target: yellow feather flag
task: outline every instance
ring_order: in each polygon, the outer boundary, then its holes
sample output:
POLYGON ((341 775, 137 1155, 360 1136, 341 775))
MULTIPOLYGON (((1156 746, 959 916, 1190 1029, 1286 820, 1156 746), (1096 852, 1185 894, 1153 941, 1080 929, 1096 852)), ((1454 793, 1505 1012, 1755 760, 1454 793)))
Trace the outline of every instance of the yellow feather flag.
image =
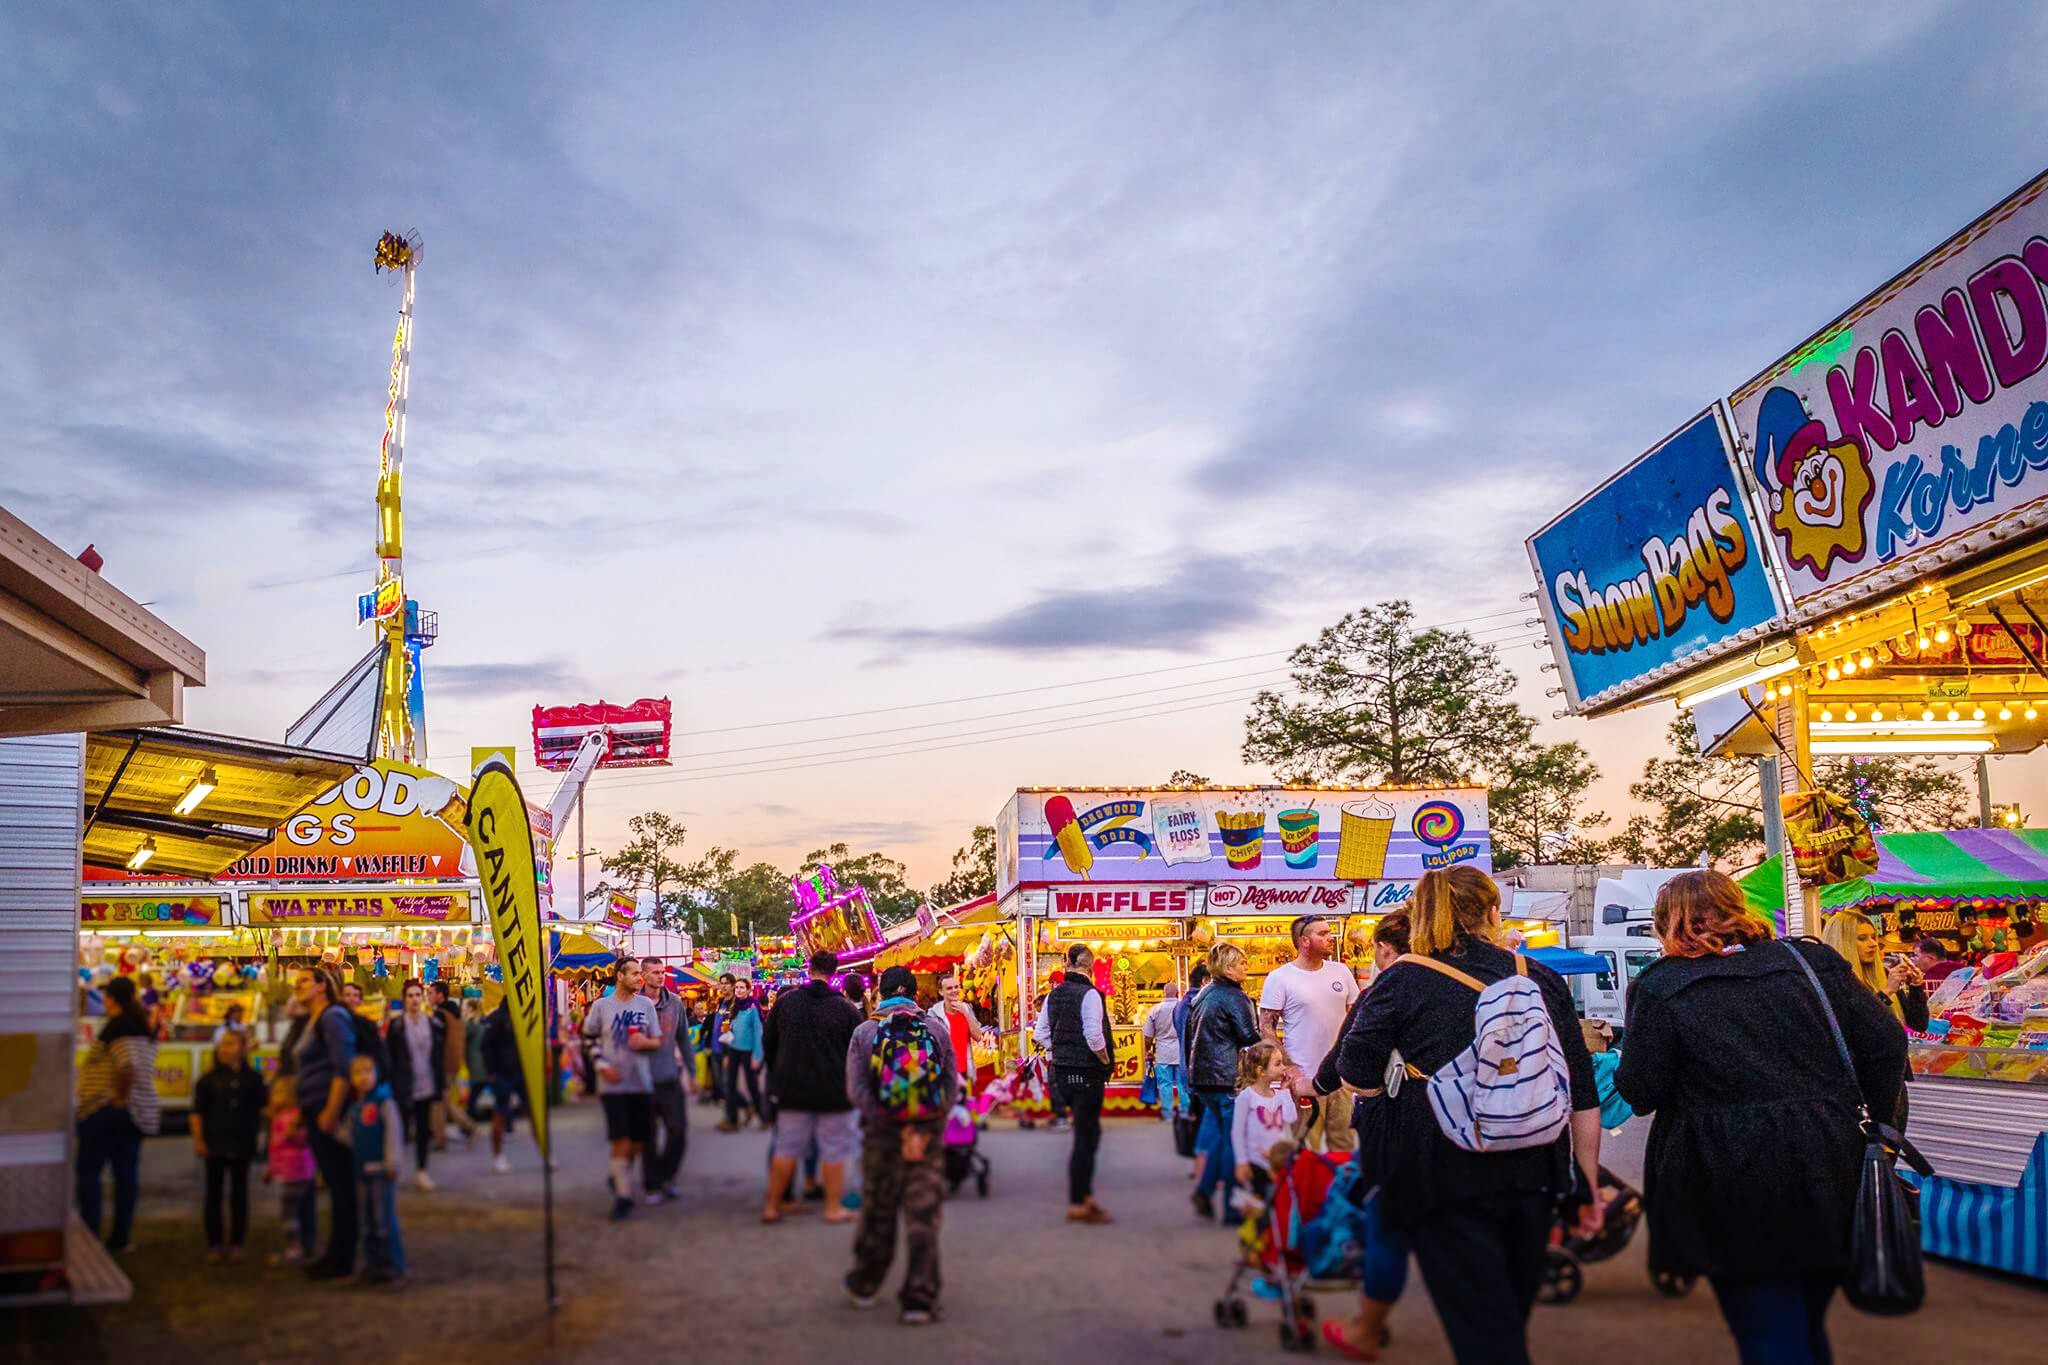
POLYGON ((469 797, 467 828, 490 917, 538 1144, 544 1153, 549 1152, 545 989, 547 957, 539 908, 533 841, 525 802, 510 766, 495 756, 478 768, 469 797))

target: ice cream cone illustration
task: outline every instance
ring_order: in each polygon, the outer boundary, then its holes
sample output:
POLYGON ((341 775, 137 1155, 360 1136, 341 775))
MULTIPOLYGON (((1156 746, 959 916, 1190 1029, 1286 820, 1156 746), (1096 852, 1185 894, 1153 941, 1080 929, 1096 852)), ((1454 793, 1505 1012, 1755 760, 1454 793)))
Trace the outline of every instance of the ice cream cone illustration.
POLYGON ((1313 868, 1318 861, 1319 839, 1319 814, 1313 807, 1281 811, 1276 815, 1286 865, 1293 869, 1313 868))
POLYGON ((1233 812, 1217 811, 1215 817, 1222 839, 1226 858, 1231 870, 1242 871, 1257 868, 1262 860, 1265 820, 1264 811, 1233 812))
POLYGON ((1078 825, 1071 801, 1063 796, 1053 796, 1045 802, 1045 817, 1060 852, 1069 869, 1085 879, 1090 879, 1093 862, 1093 852, 1085 834, 1078 825))
POLYGON ((1334 875, 1342 880, 1368 880, 1382 877, 1395 817, 1394 808, 1385 802, 1375 798, 1343 805, 1340 812, 1340 845, 1334 875))

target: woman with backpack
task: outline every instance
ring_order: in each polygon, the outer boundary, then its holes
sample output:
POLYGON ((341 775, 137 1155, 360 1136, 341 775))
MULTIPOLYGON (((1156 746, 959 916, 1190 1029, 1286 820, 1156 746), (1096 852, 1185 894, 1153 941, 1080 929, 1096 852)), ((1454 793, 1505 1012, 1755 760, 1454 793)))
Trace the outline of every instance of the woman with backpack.
POLYGON ((1221 942, 1211 949, 1207 961, 1211 979, 1189 1014, 1190 1037, 1184 1051, 1190 1082, 1200 1114, 1196 1151, 1201 1154, 1202 1172, 1191 1199, 1197 1214, 1205 1220, 1219 1217, 1211 1195, 1220 1182, 1223 1193, 1221 1220, 1229 1225, 1237 1219, 1233 1198, 1237 1187, 1231 1131, 1241 1051, 1262 1040, 1256 1014, 1242 983, 1249 964, 1241 947, 1221 942))
POLYGON ((1856 1106, 1887 1116, 1896 1102, 1905 1068, 1906 1036, 1888 1005, 1855 978, 1845 958, 1809 938, 1774 942, 1769 924, 1750 915, 1740 887, 1719 872, 1695 871, 1674 878, 1659 891, 1652 922, 1665 951, 1632 985, 1625 1043, 1616 1078, 1621 1095, 1639 1113, 1655 1113, 1648 1142, 1644 1191, 1653 1271, 1707 1276, 1744 1362, 1830 1361, 1824 1315, 1847 1267, 1863 1145, 1856 1106), (1837 1020, 1856 1074, 1845 1071, 1823 999, 1837 1020))
MULTIPOLYGON (((1545 1249, 1562 1201, 1579 1197, 1578 1228, 1588 1236, 1600 1226, 1600 1211, 1588 1199, 1597 1186, 1599 1111, 1592 1070, 1568 988, 1558 974, 1500 947, 1500 901, 1494 881, 1476 867, 1463 866, 1427 873, 1418 883, 1411 909, 1410 950, 1383 971, 1352 1017, 1338 1048, 1338 1072, 1344 1084, 1367 1094, 1387 1089, 1379 1177, 1386 1220, 1407 1236, 1457 1361, 1506 1365, 1528 1361, 1526 1322, 1543 1277, 1545 1249)), ((1369 1360, 1372 1343, 1360 1343, 1346 1354, 1369 1360)))

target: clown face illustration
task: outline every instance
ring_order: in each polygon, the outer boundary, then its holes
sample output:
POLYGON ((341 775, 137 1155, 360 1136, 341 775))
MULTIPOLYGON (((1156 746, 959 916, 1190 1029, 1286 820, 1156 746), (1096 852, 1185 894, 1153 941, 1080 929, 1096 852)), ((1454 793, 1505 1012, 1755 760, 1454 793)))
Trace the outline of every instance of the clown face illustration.
POLYGON ((1768 393, 1759 411, 1755 470, 1772 509, 1771 523, 1783 542, 1788 559, 1824 576, 1836 558, 1858 562, 1866 552, 1864 514, 1875 491, 1868 459, 1859 439, 1853 435, 1830 443, 1823 423, 1808 417, 1803 403, 1793 391, 1777 388, 1768 393))

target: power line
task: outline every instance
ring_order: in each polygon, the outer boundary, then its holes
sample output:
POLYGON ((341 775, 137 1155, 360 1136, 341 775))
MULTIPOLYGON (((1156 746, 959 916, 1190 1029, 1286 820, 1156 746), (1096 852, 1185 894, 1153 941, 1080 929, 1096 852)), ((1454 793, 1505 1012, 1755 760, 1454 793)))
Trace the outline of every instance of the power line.
POLYGON ((1155 701, 1072 716, 1025 721, 980 731, 971 731, 807 753, 778 755, 756 760, 740 760, 671 770, 670 774, 648 774, 638 781, 620 781, 617 786, 650 785, 690 775, 752 768, 787 762, 890 750, 917 752, 924 745, 1024 730, 1040 733, 1055 733, 1066 728, 1084 728, 1074 722, 1120 717, 1138 719, 1156 715, 1167 715, 1204 706, 1248 702, 1258 694, 1233 691, 1227 693, 1200 695, 1163 702, 1155 701))
MULTIPOLYGON (((1184 711, 1234 704, 1231 698, 1192 706, 1156 712, 1151 715, 1098 721, 1023 734, 969 740, 888 754, 832 759, 736 772, 696 774, 678 774, 660 779, 665 782, 686 783, 718 780, 722 778, 747 777, 853 763, 873 762, 959 748, 976 746, 1114 724, 1127 724, 1133 721, 1179 714, 1184 711)), ((614 789, 616 784, 600 793, 593 793, 593 799, 614 789)))

